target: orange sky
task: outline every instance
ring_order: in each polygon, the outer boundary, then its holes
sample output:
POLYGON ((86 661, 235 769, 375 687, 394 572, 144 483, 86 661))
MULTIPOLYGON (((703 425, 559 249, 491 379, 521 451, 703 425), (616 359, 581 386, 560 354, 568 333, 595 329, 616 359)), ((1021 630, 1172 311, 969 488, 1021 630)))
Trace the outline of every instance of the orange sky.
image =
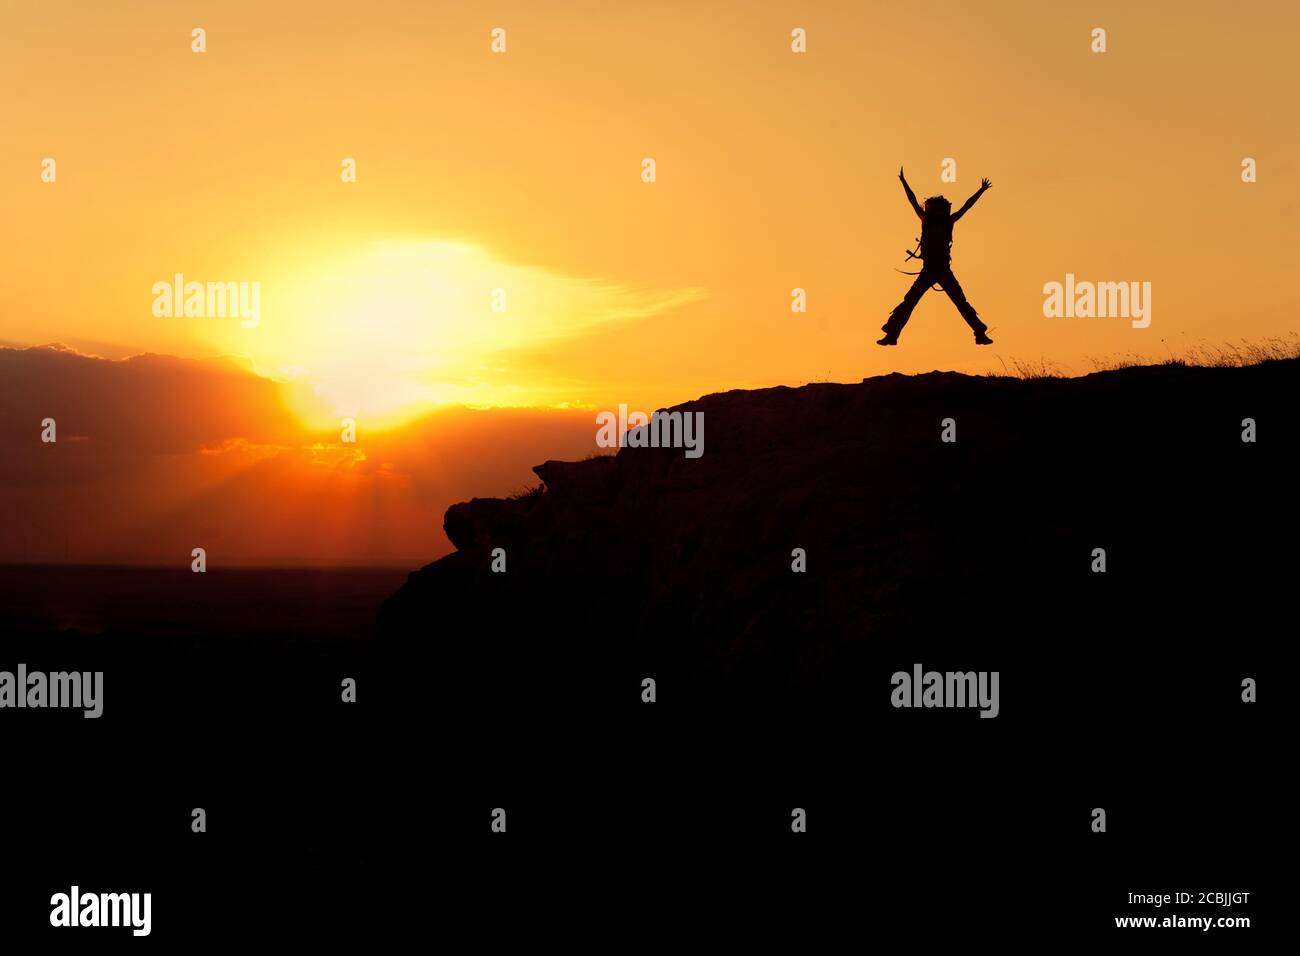
MULTIPOLYGON (((278 448, 329 440, 339 415, 352 414, 371 439, 387 426, 423 422, 446 405, 654 409, 713 391, 944 368, 979 373, 1042 360, 1076 373, 1112 356, 1166 357, 1196 346, 1295 334, 1298 298, 1288 274, 1300 249, 1294 41, 1300 17, 1294 4, 1163 3, 549 2, 443 5, 416 2, 22 3, 0 1, 0 211, 0 344, 27 346, 57 341, 111 360, 147 351, 199 360, 227 354, 290 386, 276 393, 301 434, 276 438, 278 448), (979 350, 944 295, 927 295, 896 350, 871 344, 910 280, 895 272, 918 230, 895 176, 901 164, 921 197, 941 191, 960 203, 987 175, 995 187, 957 227, 953 268, 997 343, 979 350), (1043 283, 1077 278, 1152 283, 1152 323, 1043 317, 1043 283), (152 285, 179 273, 191 280, 261 283, 260 321, 154 316, 152 285), (793 288, 807 289, 808 314, 789 311, 793 288), (491 53, 491 28, 506 28, 507 53, 491 53), (807 30, 807 54, 790 52, 792 28, 807 30), (1090 52, 1092 28, 1106 28, 1108 52, 1090 52), (1241 182, 1242 158, 1258 161, 1258 183, 1241 182), (191 53, 192 28, 207 30, 207 53, 191 53), (357 183, 340 181, 343 158, 357 160, 357 183), (642 158, 656 159, 657 182, 641 182, 642 158), (957 183, 940 183, 941 162, 956 160, 957 183), (57 182, 40 181, 44 158, 57 161, 57 182), (494 288, 505 289, 506 311, 491 310, 494 288)), ((395 517, 367 517, 356 537, 334 533, 296 551, 253 512, 237 548, 245 561, 392 560, 434 556, 443 503, 437 495, 409 504, 428 534, 396 544, 395 517)), ((169 552, 88 522, 63 552, 112 558, 169 552)), ((481 495, 526 483, 537 454, 493 447, 481 495)), ((375 491, 373 476, 328 498, 344 510, 375 491)), ((470 432, 443 428, 442 459, 462 457, 470 432)), ((233 420, 200 440, 234 443, 256 428, 233 420)), ((0 538, 0 560, 34 552, 0 538)), ((580 422, 569 417, 570 447, 582 448, 580 422)), ((145 478, 123 500, 147 497, 145 478)))

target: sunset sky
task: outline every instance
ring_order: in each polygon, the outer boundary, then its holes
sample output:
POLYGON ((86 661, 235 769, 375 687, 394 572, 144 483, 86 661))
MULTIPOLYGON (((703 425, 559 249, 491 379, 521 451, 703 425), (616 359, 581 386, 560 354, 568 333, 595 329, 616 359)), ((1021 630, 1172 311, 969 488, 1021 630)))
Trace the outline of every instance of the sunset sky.
POLYGON ((534 482, 529 465, 595 452, 593 411, 625 404, 648 411, 716 391, 944 369, 981 373, 1042 361, 1073 374, 1118 357, 1168 358, 1199 346, 1296 335, 1300 92, 1292 49, 1300 21, 1295 4, 1161 3, 543 2, 78 2, 0 0, 0 257, 0 345, 18 349, 58 342, 76 351, 9 353, 0 364, 1 489, 21 516, 0 532, 0 560, 185 561, 196 536, 220 539, 231 564, 427 562, 445 549, 441 511, 461 497, 507 493, 534 482), (911 279, 896 272, 919 231, 895 175, 902 164, 919 196, 942 192, 960 204, 987 175, 994 187, 956 228, 952 267, 997 344, 980 350, 944 295, 928 294, 894 350, 872 344, 911 279), (1151 282, 1153 323, 1043 317, 1043 285, 1069 273, 1081 280, 1151 282), (154 316, 154 283, 260 282, 260 320, 154 316), (340 417, 357 418, 358 445, 338 445, 340 417), (40 419, 59 418, 58 446, 40 445, 40 419), (807 290, 807 314, 790 312, 793 288, 807 290), (793 28, 807 30, 807 54, 790 51, 793 28), (941 161, 956 159, 957 183, 940 182, 941 161), (1107 30, 1107 53, 1090 51, 1095 27, 1107 30), (506 30, 506 53, 490 51, 494 27, 506 30), (1242 183, 1244 158, 1257 161, 1258 182, 1242 183), (193 28, 205 29, 207 52, 191 52, 193 28), (641 181, 643 158, 656 160, 657 182, 641 181), (341 181, 342 159, 356 160, 356 183, 341 181), (43 159, 56 160, 57 181, 42 182, 43 159), (505 312, 492 311, 493 289, 505 290, 505 312), (175 419, 163 439, 153 416, 175 419))

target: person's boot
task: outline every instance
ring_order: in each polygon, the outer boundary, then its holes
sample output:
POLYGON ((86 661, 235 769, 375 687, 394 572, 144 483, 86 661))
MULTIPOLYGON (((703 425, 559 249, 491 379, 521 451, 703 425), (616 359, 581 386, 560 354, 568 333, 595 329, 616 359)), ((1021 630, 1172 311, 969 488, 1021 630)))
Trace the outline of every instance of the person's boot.
POLYGON ((897 345, 897 334, 887 332, 884 337, 878 340, 876 344, 883 346, 893 346, 897 345))
POLYGON ((978 345, 988 345, 993 344, 993 340, 987 336, 986 331, 980 331, 975 334, 975 343, 978 345))

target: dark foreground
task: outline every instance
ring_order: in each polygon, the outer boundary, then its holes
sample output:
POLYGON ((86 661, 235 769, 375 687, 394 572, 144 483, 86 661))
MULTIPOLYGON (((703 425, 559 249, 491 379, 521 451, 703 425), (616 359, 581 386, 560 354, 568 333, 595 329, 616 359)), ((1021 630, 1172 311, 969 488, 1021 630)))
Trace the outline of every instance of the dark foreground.
POLYGON ((626 449, 613 459, 544 466, 545 491, 516 501, 476 501, 449 510, 446 528, 458 551, 410 577, 244 581, 181 573, 143 584, 126 572, 83 572, 75 601, 51 604, 39 572, 3 570, 6 638, 0 668, 104 670, 105 715, 2 710, 8 859, 25 861, 3 905, 26 925, 68 886, 154 892, 153 938, 185 944, 202 934, 242 941, 263 925, 296 937, 440 938, 469 928, 488 945, 504 929, 610 948, 648 933, 681 942, 694 913, 744 936, 793 929, 800 952, 891 938, 971 940, 1210 938, 1243 949, 1275 930, 1280 817, 1284 637, 1292 630, 1296 362, 1237 369, 1142 368, 1059 382, 936 375, 709 396, 688 407, 706 413, 706 454, 626 449), (923 669, 999 672, 999 712, 892 707, 891 676, 923 669), (1249 916, 1251 929, 1115 929, 1116 916, 1249 916), (1128 894, 1250 892, 1245 906, 1135 906, 1128 894), (191 833, 192 808, 207 809, 208 833, 191 833), (340 701, 343 678, 358 680, 357 703, 340 701), (490 572, 494 547, 507 550, 507 573, 490 572), (1244 678, 1259 682, 1259 702, 1241 701, 1244 678), (506 809, 507 833, 490 832, 493 809, 506 809), (1257 420, 1258 442, 1240 441, 1245 417, 1257 420), (791 833, 793 809, 806 810, 807 833, 791 833), (807 553, 807 572, 791 572, 792 548, 807 553), (657 702, 642 702, 643 678, 657 680, 657 702), (958 441, 940 442, 942 419, 952 417, 958 441), (1092 832, 1093 809, 1106 809, 1107 832, 1092 832), (1106 549, 1106 572, 1092 571, 1096 547, 1106 549))

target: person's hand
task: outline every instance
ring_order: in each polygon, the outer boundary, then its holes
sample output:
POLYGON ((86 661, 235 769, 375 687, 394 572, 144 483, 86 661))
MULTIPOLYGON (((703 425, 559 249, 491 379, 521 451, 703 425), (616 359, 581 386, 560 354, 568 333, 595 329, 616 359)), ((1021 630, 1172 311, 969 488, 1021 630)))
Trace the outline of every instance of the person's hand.
POLYGON ((991 188, 991 182, 986 178, 981 179, 981 184, 980 188, 982 192, 990 188, 991 188))

